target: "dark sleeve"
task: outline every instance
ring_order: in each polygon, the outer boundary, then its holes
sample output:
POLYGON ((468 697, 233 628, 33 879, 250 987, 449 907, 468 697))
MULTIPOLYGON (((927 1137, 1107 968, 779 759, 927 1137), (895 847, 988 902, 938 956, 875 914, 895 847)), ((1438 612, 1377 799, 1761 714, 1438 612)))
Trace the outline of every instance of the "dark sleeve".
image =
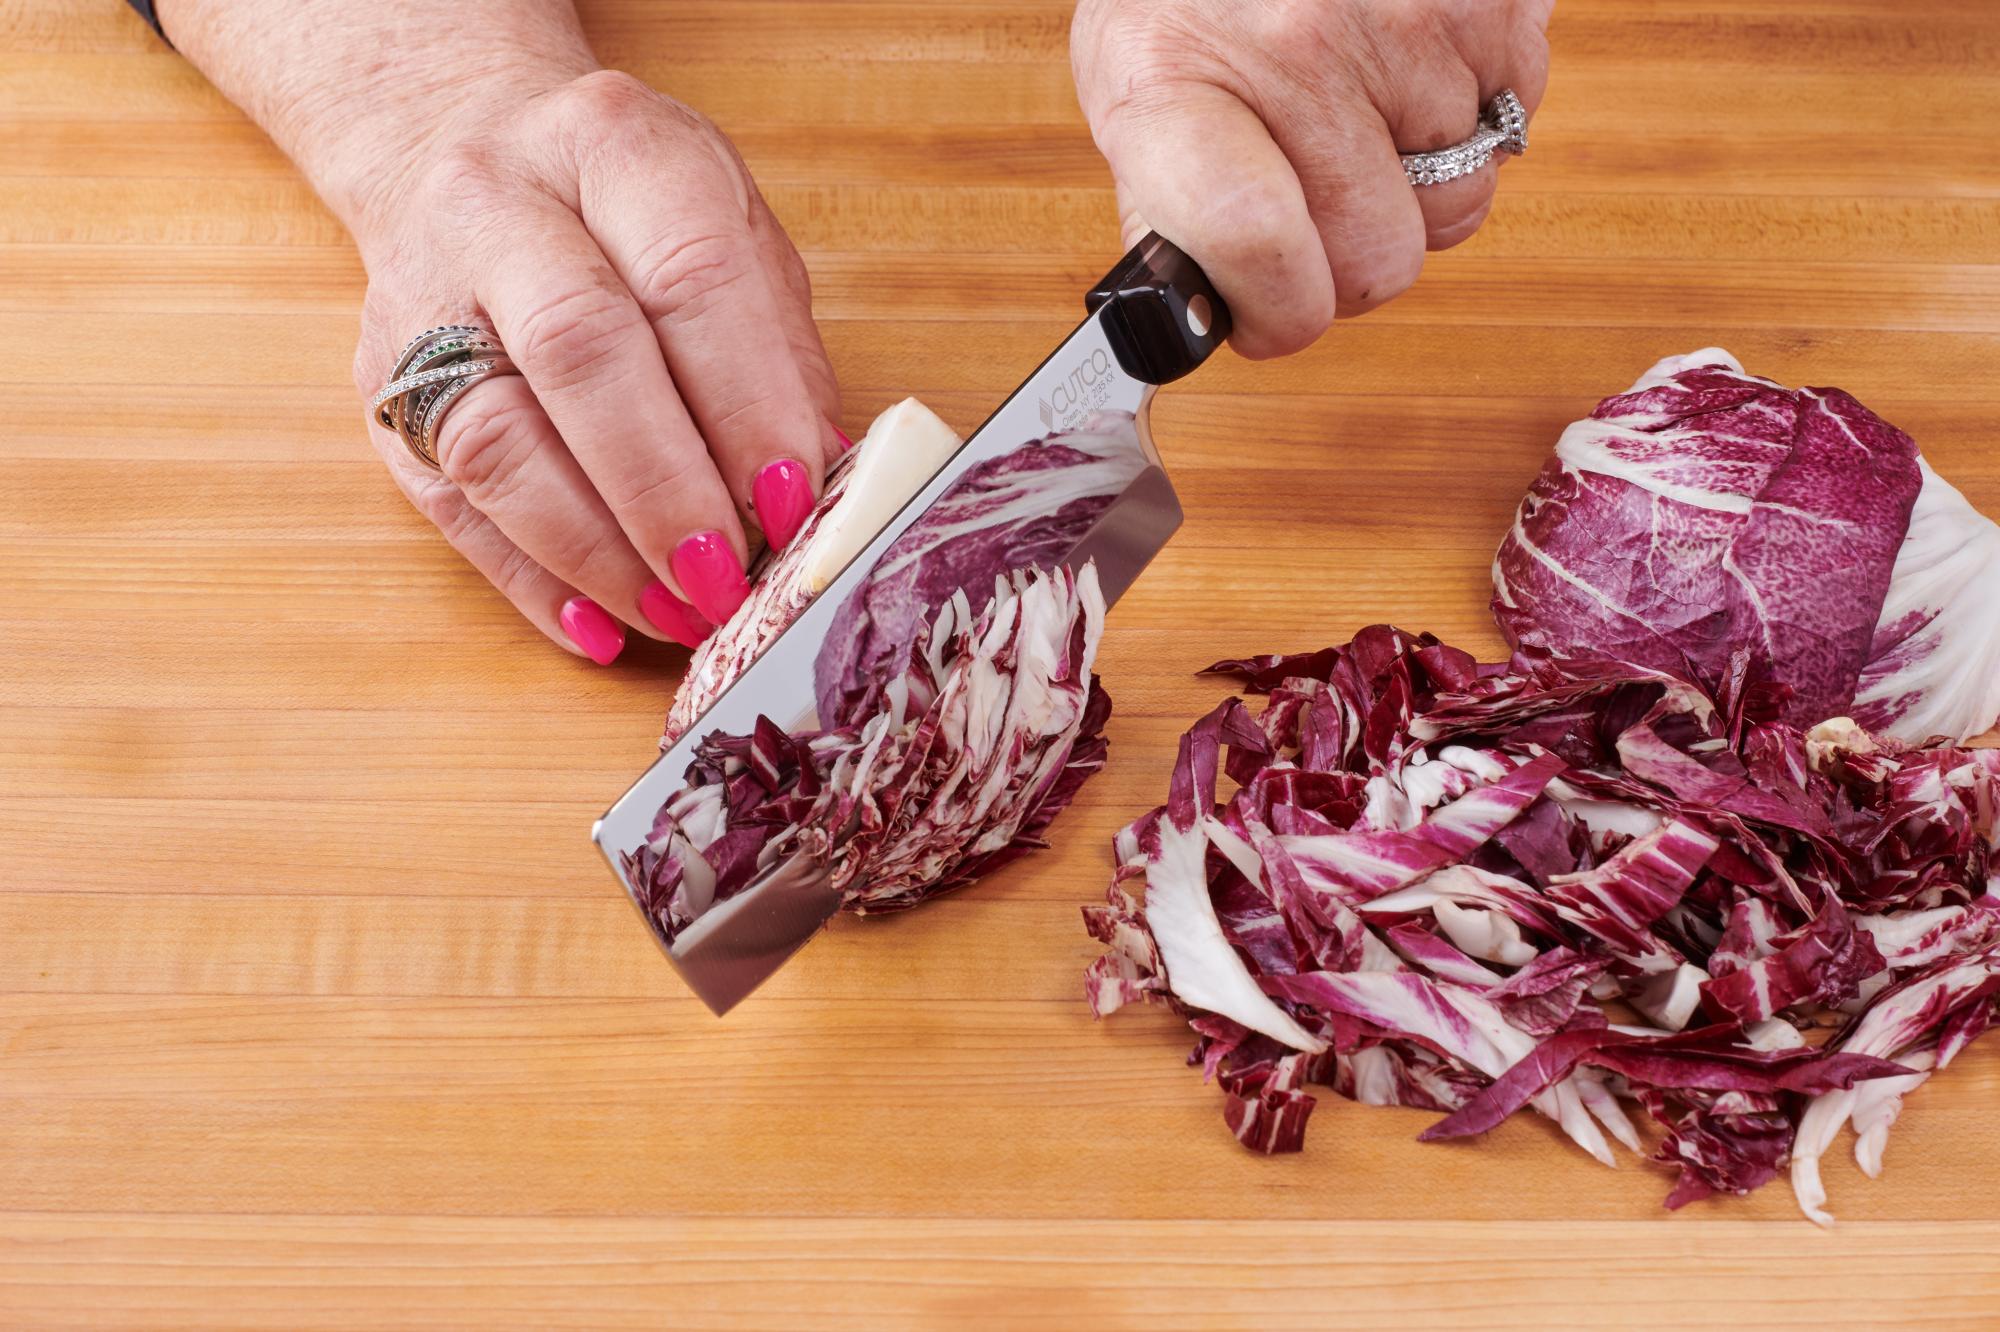
POLYGON ((165 40, 166 36, 156 15, 153 0, 128 0, 137 13, 165 40))

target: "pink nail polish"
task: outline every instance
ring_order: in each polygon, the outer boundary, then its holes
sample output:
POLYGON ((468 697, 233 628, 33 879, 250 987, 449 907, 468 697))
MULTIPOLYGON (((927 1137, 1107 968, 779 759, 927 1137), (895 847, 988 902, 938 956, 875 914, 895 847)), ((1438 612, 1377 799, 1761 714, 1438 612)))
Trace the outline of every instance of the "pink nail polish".
POLYGON ((685 538, 674 551, 670 560, 673 573, 695 607, 708 621, 719 625, 726 621, 747 596, 748 584, 743 566, 730 544, 720 532, 711 530, 697 533, 685 538))
POLYGON ((751 500, 772 549, 783 549, 796 534, 811 512, 814 502, 809 478, 802 464, 788 459, 769 464, 758 473, 753 482, 751 500))
POLYGON ((832 429, 842 445, 844 451, 850 451, 854 446, 854 441, 837 425, 832 425, 832 429))
POLYGON ((689 648, 697 647, 712 631, 713 627, 688 604, 675 595, 661 581, 653 580, 642 592, 639 601, 641 611, 652 624, 674 640, 689 648))
POLYGON ((609 665, 619 656, 625 644, 625 629, 598 604, 585 597, 572 597, 562 606, 559 617, 562 627, 573 643, 599 665, 609 665))

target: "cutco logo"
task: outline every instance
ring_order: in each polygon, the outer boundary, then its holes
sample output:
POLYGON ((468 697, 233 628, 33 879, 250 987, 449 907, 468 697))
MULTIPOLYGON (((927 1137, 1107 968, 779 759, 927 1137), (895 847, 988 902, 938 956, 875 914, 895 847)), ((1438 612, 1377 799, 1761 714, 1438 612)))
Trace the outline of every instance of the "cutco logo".
POLYGON ((1111 363, 1107 352, 1099 347, 1072 370, 1039 404, 1041 420, 1048 430, 1066 429, 1078 423, 1085 415, 1103 405, 1109 396, 1111 363))

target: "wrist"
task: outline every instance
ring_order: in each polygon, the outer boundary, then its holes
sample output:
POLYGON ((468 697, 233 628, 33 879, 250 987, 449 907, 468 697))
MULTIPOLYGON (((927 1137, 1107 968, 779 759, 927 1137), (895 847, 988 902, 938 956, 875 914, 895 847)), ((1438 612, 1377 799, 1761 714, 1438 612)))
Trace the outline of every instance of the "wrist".
POLYGON ((329 105, 313 116, 313 125, 303 131, 293 157, 321 197, 340 218, 366 252, 376 240, 399 235, 406 229, 406 217, 427 177, 460 146, 517 114, 524 105, 597 68, 594 61, 553 61, 540 57, 515 56, 460 61, 421 80, 401 84, 394 95, 376 100, 362 110, 329 105))
POLYGON ((393 220, 399 200, 439 154, 534 97, 599 67, 566 0, 482 0, 476 21, 456 25, 440 11, 411 6, 404 0, 287 0, 280 11, 243 0, 160 0, 180 51, 263 128, 361 241, 393 220))

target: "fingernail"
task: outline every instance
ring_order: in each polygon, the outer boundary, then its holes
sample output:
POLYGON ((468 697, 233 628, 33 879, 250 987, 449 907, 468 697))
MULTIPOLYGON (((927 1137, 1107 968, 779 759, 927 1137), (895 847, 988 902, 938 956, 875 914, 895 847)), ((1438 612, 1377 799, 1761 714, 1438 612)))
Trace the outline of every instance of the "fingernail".
POLYGON ((830 424, 836 436, 840 441, 844 451, 851 450, 854 446, 854 442, 839 426, 830 424))
POLYGON ((802 464, 788 459, 770 463, 755 476, 752 489, 753 505, 772 549, 781 549, 787 545, 811 513, 814 501, 809 478, 802 464))
POLYGON ((596 602, 578 595, 566 602, 561 609, 559 618, 564 631, 575 645, 599 665, 609 665, 619 656, 625 644, 624 628, 596 602))
POLYGON ((655 580, 643 589, 639 602, 640 610, 654 626, 676 641, 689 648, 697 647, 712 631, 712 627, 687 603, 675 595, 661 581, 655 580))
POLYGON ((748 584, 743 566, 729 543, 720 532, 710 530, 684 538, 670 558, 672 571, 697 611, 712 623, 719 625, 726 621, 747 596, 748 584))

